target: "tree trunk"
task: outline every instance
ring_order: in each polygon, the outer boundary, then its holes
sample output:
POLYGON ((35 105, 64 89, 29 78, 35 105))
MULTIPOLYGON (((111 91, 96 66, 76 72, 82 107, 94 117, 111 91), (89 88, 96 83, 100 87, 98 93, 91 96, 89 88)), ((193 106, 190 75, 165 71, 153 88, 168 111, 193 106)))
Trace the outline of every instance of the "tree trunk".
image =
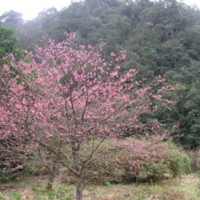
POLYGON ((48 190, 52 190, 53 188, 54 175, 55 169, 55 164, 52 164, 52 166, 48 167, 49 173, 48 183, 46 189, 48 190))
POLYGON ((83 185, 82 180, 82 173, 81 162, 79 153, 80 147, 79 143, 76 147, 76 144, 73 140, 71 143, 72 153, 73 157, 76 170, 77 174, 76 172, 76 200, 82 200, 83 185))
POLYGON ((52 190, 53 188, 53 184, 54 178, 53 174, 49 173, 51 174, 49 174, 48 183, 46 187, 47 190, 52 190))
POLYGON ((82 200, 83 198, 83 189, 82 174, 81 163, 79 154, 80 146, 81 145, 77 145, 77 148, 75 142, 72 142, 72 152, 74 160, 74 162, 77 174, 76 175, 76 200, 82 200))
POLYGON ((77 177, 76 186, 76 200, 82 200, 83 185, 82 182, 82 177, 77 177))

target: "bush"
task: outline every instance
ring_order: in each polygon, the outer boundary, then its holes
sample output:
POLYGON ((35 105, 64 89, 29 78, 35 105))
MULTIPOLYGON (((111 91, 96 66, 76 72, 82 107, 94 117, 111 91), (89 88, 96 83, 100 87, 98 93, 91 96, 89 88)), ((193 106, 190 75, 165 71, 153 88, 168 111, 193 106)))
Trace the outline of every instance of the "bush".
POLYGON ((191 168, 192 172, 198 172, 200 169, 200 149, 198 149, 191 151, 187 151, 187 155, 188 155, 191 161, 191 168))
POLYGON ((162 142, 158 139, 153 138, 144 140, 129 139, 123 140, 114 140, 105 142, 102 146, 101 150, 107 149, 109 145, 114 150, 109 153, 95 160, 90 165, 89 170, 86 170, 84 175, 87 180, 90 180, 94 183, 103 183, 107 182, 114 183, 128 182, 143 181, 155 181, 159 179, 163 179, 178 176, 187 173, 191 172, 190 165, 190 159, 182 149, 171 142, 162 142))
POLYGON ((190 159, 186 153, 179 147, 174 144, 171 143, 168 148, 166 157, 169 161, 169 163, 168 167, 170 171, 170 173, 174 176, 176 176, 186 174, 191 172, 191 163, 190 159))

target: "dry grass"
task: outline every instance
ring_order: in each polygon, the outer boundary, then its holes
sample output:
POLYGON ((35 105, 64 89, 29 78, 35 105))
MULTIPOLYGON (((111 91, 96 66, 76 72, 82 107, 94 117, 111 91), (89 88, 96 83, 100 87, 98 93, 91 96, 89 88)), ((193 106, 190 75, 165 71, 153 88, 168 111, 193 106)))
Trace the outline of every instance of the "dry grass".
POLYGON ((191 168, 193 172, 196 172, 200 170, 200 149, 196 149, 195 151, 188 151, 186 152, 189 157, 191 161, 191 168))
MULTIPOLYGON (((133 184, 125 185, 122 184, 114 185, 107 183, 103 186, 96 186, 90 185, 85 188, 83 194, 83 199, 86 200, 196 200, 200 199, 199 195, 200 191, 197 186, 199 179, 196 174, 189 174, 191 175, 184 176, 178 179, 172 179, 163 181, 156 184, 146 184, 142 183, 138 185, 133 184)), ((21 177, 21 179, 16 182, 8 183, 4 184, 0 184, 1 193, 0 194, 0 200, 74 200, 75 192, 75 187, 72 185, 62 184, 57 180, 54 184, 54 189, 51 193, 45 190, 46 181, 47 177, 43 176, 37 177, 21 177)))

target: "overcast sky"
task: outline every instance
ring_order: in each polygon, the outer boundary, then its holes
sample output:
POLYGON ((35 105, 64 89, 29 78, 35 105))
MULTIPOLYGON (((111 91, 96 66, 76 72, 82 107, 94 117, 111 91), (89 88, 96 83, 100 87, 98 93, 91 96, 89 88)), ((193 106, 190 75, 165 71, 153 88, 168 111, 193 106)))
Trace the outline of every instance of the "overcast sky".
MULTIPOLYGON (((59 10, 63 8, 63 7, 67 7, 70 4, 71 0, 4 0, 3 3, 0 4, 0 15, 1 15, 5 12, 10 11, 8 10, 13 10, 17 12, 19 12, 23 14, 23 18, 26 20, 32 19, 36 17, 37 15, 37 13, 41 12, 43 9, 48 8, 55 7, 59 10)), ((191 5, 196 4, 200 9, 200 0, 183 0, 186 4, 191 5)))
POLYGON ((55 7, 59 10, 70 5, 71 0, 4 0, 4 1, 2 0, 2 3, 0 3, 0 15, 1 15, 5 12, 9 11, 10 10, 14 10, 14 11, 22 13, 25 20, 28 20, 36 17, 38 13, 47 8, 55 7))

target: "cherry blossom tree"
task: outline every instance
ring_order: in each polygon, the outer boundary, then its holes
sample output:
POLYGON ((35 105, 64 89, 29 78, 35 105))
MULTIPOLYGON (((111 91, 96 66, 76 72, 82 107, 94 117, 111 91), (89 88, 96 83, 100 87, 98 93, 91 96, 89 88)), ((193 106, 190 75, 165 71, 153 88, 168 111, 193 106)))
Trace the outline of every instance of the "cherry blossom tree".
MULTIPOLYGON (((83 178, 84 169, 92 162, 96 159, 112 151, 116 150, 114 146, 111 146, 107 149, 103 150, 99 148, 107 139, 118 138, 122 138, 124 134, 136 128, 142 128, 138 123, 138 115, 145 110, 152 109, 150 97, 158 100, 164 104, 169 104, 160 94, 162 89, 156 94, 151 94, 151 87, 146 87, 141 89, 137 89, 141 82, 135 82, 136 70, 132 69, 121 75, 119 63, 125 60, 126 56, 126 52, 122 51, 117 54, 112 53, 110 62, 105 60, 100 56, 104 45, 102 42, 97 49, 91 46, 76 45, 74 42, 75 34, 70 34, 65 41, 57 44, 53 41, 49 39, 48 44, 45 48, 36 47, 34 54, 30 52, 25 60, 18 62, 10 55, 11 62, 10 66, 5 65, 1 72, 1 81, 0 85, 1 89, 0 112, 1 117, 0 126, 1 152, 3 152, 2 156, 11 155, 13 151, 17 154, 10 157, 11 162, 22 159, 34 154, 34 158, 41 162, 49 170, 50 176, 49 183, 53 182, 54 174, 55 169, 60 165, 64 166, 67 170, 75 175, 76 179, 76 200, 82 200, 83 178)), ((12 170, 23 168, 22 164, 17 164, 12 170)), ((173 90, 170 86, 166 87, 162 90, 173 90)), ((163 82, 162 78, 158 76, 158 82, 163 82)), ((5 166, 6 161, 2 161, 5 166)))

